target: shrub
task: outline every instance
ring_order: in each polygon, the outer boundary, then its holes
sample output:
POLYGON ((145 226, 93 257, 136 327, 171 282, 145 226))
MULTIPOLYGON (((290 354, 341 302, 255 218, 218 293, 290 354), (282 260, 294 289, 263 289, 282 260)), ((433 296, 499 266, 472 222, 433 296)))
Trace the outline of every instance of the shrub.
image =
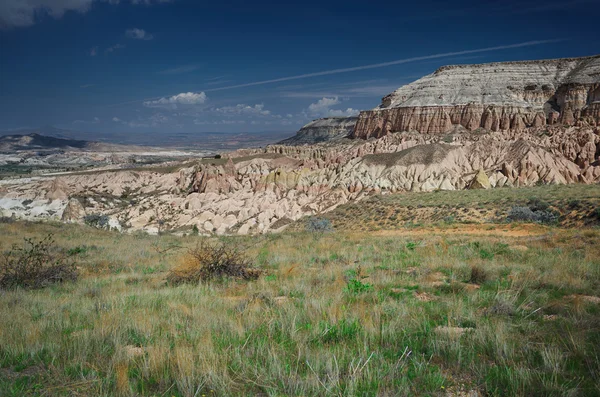
POLYGON ((353 294, 358 294, 369 291, 373 289, 373 285, 366 283, 364 283, 357 279, 351 279, 347 281, 347 285, 346 286, 345 291, 350 293, 353 294))
POLYGON ((107 215, 94 213, 95 214, 90 214, 86 215, 83 219, 85 224, 94 227, 102 229, 108 229, 109 225, 109 218, 107 215))
POLYGON ((534 197, 534 198, 530 199, 528 203, 528 207, 533 211, 547 211, 550 205, 547 202, 534 197))
POLYGON ((471 267, 471 272, 469 280, 470 283, 477 284, 483 284, 488 278, 487 271, 486 273, 485 269, 479 266, 476 265, 471 267))
POLYGON ((245 253, 234 245, 230 243, 220 242, 212 243, 204 239, 194 248, 189 250, 182 265, 178 266, 171 270, 167 277, 167 281, 172 284, 191 283, 196 283, 218 278, 230 277, 248 280, 258 278, 260 271, 252 266, 252 262, 247 257, 245 253))
POLYGON ((456 223, 456 219, 455 216, 450 215, 443 218, 443 222, 446 224, 451 224, 449 225, 456 223))
POLYGON ((359 266, 356 271, 352 270, 347 271, 345 276, 346 280, 346 286, 345 291, 353 294, 357 294, 369 291, 373 289, 372 284, 364 283, 360 280, 366 278, 366 276, 363 276, 361 267, 359 266))
POLYGON ((63 255, 57 248, 51 234, 38 242, 31 239, 25 238, 23 247, 13 246, 11 250, 5 252, 0 262, 0 288, 10 288, 21 287, 31 289, 44 287, 53 283, 68 281, 75 281, 77 278, 77 271, 74 262, 70 261, 67 256, 63 255))
POLYGON ((306 231, 313 233, 321 233, 334 231, 331 223, 328 219, 316 217, 310 217, 307 221, 305 227, 306 231))
POLYGON ((509 211, 507 217, 508 221, 536 222, 537 223, 550 224, 558 222, 558 217, 556 213, 552 211, 539 210, 533 211, 528 207, 512 207, 509 211))

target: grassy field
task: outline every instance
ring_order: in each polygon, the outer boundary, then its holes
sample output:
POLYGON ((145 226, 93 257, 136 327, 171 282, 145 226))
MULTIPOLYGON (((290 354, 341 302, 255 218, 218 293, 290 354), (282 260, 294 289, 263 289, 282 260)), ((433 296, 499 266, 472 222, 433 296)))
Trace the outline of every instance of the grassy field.
POLYGON ((600 185, 548 185, 544 186, 482 190, 443 191, 381 195, 375 195, 358 202, 353 202, 340 206, 335 210, 322 216, 327 219, 339 230, 364 231, 399 229, 416 226, 436 224, 450 225, 456 223, 497 223, 505 221, 508 211, 515 206, 543 206, 559 215, 556 223, 568 227, 593 226, 600 224, 600 185))
POLYGON ((600 229, 517 224, 455 225, 438 230, 417 226, 370 232, 294 233, 224 239, 230 244, 243 247, 263 274, 256 281, 228 280, 173 286, 165 281, 170 269, 186 262, 186 249, 195 246, 202 237, 126 235, 73 225, 12 222, 0 224, 0 250, 4 251, 28 237, 40 239, 52 232, 58 250, 69 254, 78 264, 79 280, 35 290, 12 289, 0 291, 0 396, 7 396, 244 396, 251 395, 282 396, 336 395, 349 396, 437 395, 442 396, 501 396, 600 396, 600 229))

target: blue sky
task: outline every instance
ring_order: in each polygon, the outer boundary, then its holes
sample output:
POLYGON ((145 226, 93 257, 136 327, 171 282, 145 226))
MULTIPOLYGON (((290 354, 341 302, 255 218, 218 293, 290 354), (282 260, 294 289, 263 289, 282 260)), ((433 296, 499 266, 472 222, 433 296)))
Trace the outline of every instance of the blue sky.
POLYGON ((379 105, 381 97, 445 64, 469 63, 582 56, 600 54, 600 0, 444 1, 387 2, 330 1, 276 2, 164 0, 0 0, 0 130, 4 130, 52 125, 67 129, 117 133, 138 133, 294 131, 316 117, 349 115, 379 105))

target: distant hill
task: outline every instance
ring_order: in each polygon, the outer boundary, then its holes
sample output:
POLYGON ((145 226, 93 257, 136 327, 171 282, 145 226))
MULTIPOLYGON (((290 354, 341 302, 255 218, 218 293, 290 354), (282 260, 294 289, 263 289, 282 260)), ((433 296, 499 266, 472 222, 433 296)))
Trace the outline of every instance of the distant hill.
POLYGON ((33 133, 28 135, 11 135, 0 137, 0 150, 6 151, 23 150, 46 149, 87 149, 89 142, 81 140, 64 139, 41 135, 33 133))
POLYGON ((35 133, 29 134, 19 134, 0 136, 0 151, 4 152, 27 151, 35 150, 42 151, 62 150, 75 151, 135 151, 143 149, 137 146, 130 146, 90 141, 64 138, 59 138, 52 136, 48 136, 35 133))
MULTIPOLYGON (((252 147, 262 147, 277 142, 290 135, 290 131, 240 132, 235 133, 215 132, 202 132, 184 131, 167 133, 130 131, 126 132, 94 132, 63 129, 52 126, 45 126, 38 128, 33 128, 4 131, 0 131, 0 136, 30 136, 35 134, 47 137, 52 137, 67 140, 78 140, 105 145, 148 146, 152 147, 205 150, 212 151, 226 151, 252 147)), ((96 148, 92 150, 109 150, 96 148)), ((111 150, 118 150, 117 147, 111 150)))

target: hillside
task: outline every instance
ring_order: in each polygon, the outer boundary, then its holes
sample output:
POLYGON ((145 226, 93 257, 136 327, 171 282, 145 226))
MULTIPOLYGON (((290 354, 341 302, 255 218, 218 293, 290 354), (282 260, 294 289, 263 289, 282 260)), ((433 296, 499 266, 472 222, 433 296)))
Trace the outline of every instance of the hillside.
POLYGON ((353 132, 357 119, 356 117, 330 117, 315 120, 303 126, 294 136, 279 142, 279 144, 296 146, 294 145, 315 144, 323 142, 337 141, 341 139, 349 137, 353 132))

